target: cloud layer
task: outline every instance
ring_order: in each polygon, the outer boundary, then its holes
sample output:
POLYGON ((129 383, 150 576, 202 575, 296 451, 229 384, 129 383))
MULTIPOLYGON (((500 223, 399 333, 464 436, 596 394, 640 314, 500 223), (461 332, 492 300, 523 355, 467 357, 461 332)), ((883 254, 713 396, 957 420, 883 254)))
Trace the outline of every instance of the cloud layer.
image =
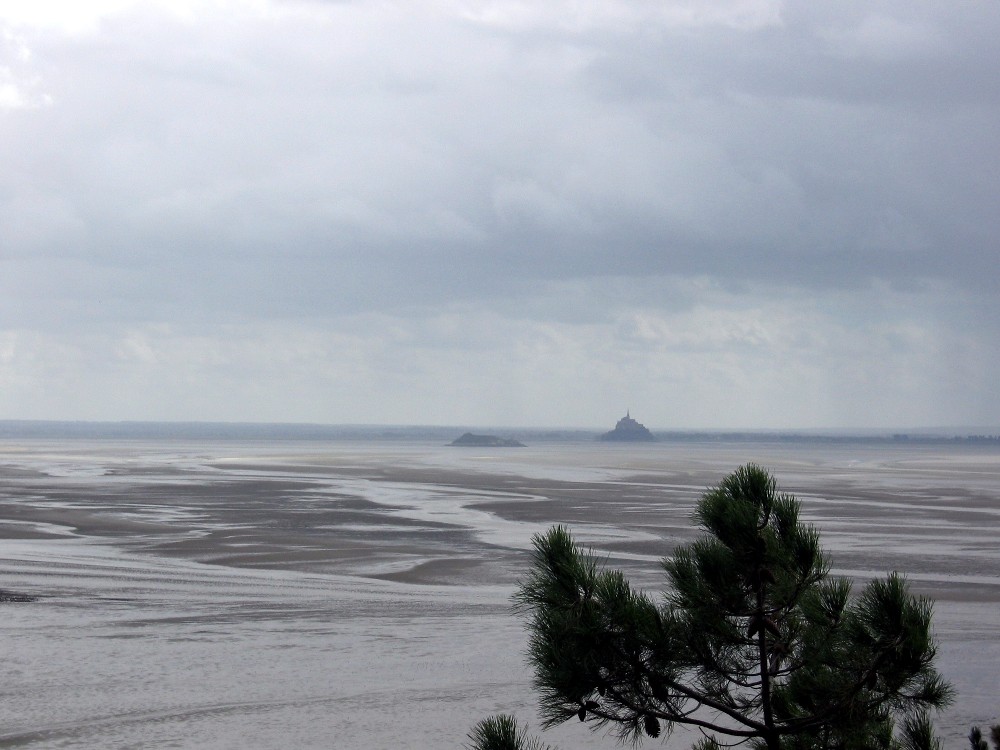
POLYGON ((656 427, 862 427, 1000 423, 1000 404, 988 375, 1000 366, 997 279, 1000 91, 994 74, 1000 5, 879 2, 819 6, 773 2, 388 2, 225 1, 164 4, 120 1, 70 11, 56 2, 0 10, 0 415, 14 418, 196 419, 592 426, 614 421, 626 407, 656 427))

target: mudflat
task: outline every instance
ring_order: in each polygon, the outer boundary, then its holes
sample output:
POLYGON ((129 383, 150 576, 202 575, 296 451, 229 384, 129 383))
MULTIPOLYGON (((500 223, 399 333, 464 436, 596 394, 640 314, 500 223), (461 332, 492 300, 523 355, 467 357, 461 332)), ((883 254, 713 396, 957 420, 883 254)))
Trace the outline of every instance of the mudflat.
MULTIPOLYGON (((503 708, 533 718, 533 701, 521 660, 523 632, 507 601, 525 567, 532 535, 560 522, 610 565, 624 568, 634 584, 653 590, 661 585, 658 560, 697 535, 690 516, 699 494, 742 463, 753 460, 774 472, 782 488, 801 499, 804 518, 819 527, 835 573, 860 580, 892 570, 905 572, 913 588, 934 598, 943 669, 960 690, 959 703, 939 721, 960 747, 970 723, 996 721, 1000 679, 988 665, 1000 662, 1000 451, 966 446, 825 445, 660 443, 638 446, 557 442, 515 451, 463 450, 422 443, 112 441, 35 441, 0 446, 0 587, 6 594, 3 636, 15 649, 9 720, 0 730, 0 744, 80 746, 172 743, 179 747, 275 747, 292 735, 298 747, 327 747, 334 731, 347 747, 459 747, 473 718, 503 708), (59 686, 59 672, 77 686, 103 674, 108 695, 80 695, 59 686), (331 672, 350 676, 351 686, 330 679, 331 672), (202 668, 206 661, 218 665, 210 678, 202 668)), ((610 741, 575 727, 551 737, 569 747, 602 747, 610 741)))

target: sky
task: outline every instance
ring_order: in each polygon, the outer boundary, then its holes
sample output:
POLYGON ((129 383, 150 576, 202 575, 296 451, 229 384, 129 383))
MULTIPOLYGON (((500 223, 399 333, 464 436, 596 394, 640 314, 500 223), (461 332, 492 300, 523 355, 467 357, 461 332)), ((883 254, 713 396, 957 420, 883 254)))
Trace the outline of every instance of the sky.
POLYGON ((822 3, 767 0, 423 0, 102 0, 75 2, 0 0, 0 419, 177 420, 610 428, 625 412, 656 429, 887 429, 1000 424, 1000 49, 1000 2, 874 0, 822 3))

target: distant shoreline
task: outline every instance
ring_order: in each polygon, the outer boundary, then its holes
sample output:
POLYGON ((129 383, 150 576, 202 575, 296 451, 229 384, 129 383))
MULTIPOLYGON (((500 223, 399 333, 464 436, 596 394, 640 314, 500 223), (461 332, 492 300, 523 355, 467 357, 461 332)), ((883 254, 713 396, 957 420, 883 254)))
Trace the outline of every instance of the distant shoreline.
MULTIPOLYGON (((593 441, 605 430, 574 428, 498 428, 493 426, 352 425, 297 423, 117 421, 0 420, 0 439, 155 439, 344 441, 353 440, 380 441, 451 440, 457 432, 502 432, 524 442, 536 443, 593 441)), ((803 443, 928 444, 950 444, 1000 446, 1000 428, 959 428, 942 430, 887 430, 883 432, 868 430, 650 430, 661 443, 737 443, 750 442, 803 443)))

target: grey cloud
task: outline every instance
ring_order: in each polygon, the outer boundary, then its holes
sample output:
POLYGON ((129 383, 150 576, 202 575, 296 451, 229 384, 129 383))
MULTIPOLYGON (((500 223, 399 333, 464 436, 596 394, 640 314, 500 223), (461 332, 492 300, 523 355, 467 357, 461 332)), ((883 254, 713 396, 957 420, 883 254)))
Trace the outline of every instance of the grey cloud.
MULTIPOLYGON (((129 223, 160 237, 176 226, 206 252, 228 241, 266 253, 283 235, 294 241, 326 240, 329 245, 392 246, 401 234, 418 237, 434 213, 448 215, 459 242, 485 256, 512 252, 529 270, 562 241, 577 248, 579 273, 606 273, 618 263, 662 272, 666 256, 678 271, 709 272, 721 272, 730 256, 743 254, 760 236, 784 257, 829 243, 861 249, 890 224, 909 220, 901 233, 933 246, 973 223, 974 195, 961 206, 967 216, 956 226, 926 210, 935 183, 965 178, 968 172, 934 160, 942 145, 971 156, 987 117, 971 115, 971 132, 946 134, 948 117, 935 128, 892 112, 842 110, 814 79, 807 82, 813 99, 799 104, 794 82, 783 106, 768 97, 740 102, 720 92, 712 101, 695 94, 663 103, 662 110, 613 101, 614 126, 594 129, 594 115, 606 118, 607 97, 595 101, 581 89, 555 94, 567 111, 560 129, 557 114, 524 145, 518 116, 537 117, 525 96, 546 86, 528 82, 526 90, 496 91, 491 114, 462 108, 483 103, 481 93, 452 78, 398 99, 372 83, 377 65, 346 61, 359 93, 340 90, 342 74, 319 71, 319 81, 300 85, 310 59, 295 60, 261 93, 261 70, 271 70, 274 55, 250 45, 234 62, 221 55, 200 59, 195 70, 161 63, 152 80, 138 75, 117 92, 101 78, 77 82, 81 103, 53 142, 86 145, 74 166, 72 150, 49 156, 52 171, 74 167, 80 175, 76 199, 87 223, 114 226, 130 242, 129 223), (458 130, 455 139, 429 135, 442 128, 458 130), (679 159, 672 142, 700 157, 679 159), (317 91, 317 99, 301 98, 301 89, 317 91), (499 112, 511 113, 504 123, 493 122, 499 112), (860 172, 862 166, 879 166, 878 173, 860 172)), ((712 38, 700 58, 733 61, 724 79, 739 90, 741 74, 776 82, 808 72, 810 63, 768 43, 769 30, 741 35, 763 59, 739 60, 739 48, 712 38), (782 71, 768 69, 771 59, 782 62, 782 71)), ((673 81, 672 58, 699 70, 700 56, 669 50, 672 39, 647 52, 648 80, 673 81)), ((842 73, 852 81, 880 78, 860 69, 842 73)), ((627 80, 627 71, 610 70, 608 86, 627 80)), ((117 239, 101 240, 99 252, 113 252, 117 239)), ((502 80, 503 74, 487 67, 484 81, 502 80)), ((771 275, 766 256, 751 255, 771 275)), ((114 59, 135 53, 131 46, 110 56, 114 59)))
MULTIPOLYGON (((561 24, 543 12, 536 24, 499 23, 479 15, 453 15, 447 5, 386 5, 381 14, 359 3, 282 3, 281 13, 212 13, 188 21, 141 6, 109 17, 92 32, 67 36, 43 30, 17 31, 32 56, 10 67, 41 105, 0 111, 0 314, 7 329, 97 338, 136 326, 168 324, 186 330, 272 325, 350 330, 361 315, 377 321, 416 320, 403 351, 435 378, 446 376, 416 353, 454 347, 441 357, 459 367, 472 339, 501 342, 522 324, 536 333, 512 354, 541 369, 546 351, 590 372, 610 391, 614 372, 639 389, 641 371, 659 368, 680 382, 687 364, 674 355, 705 330, 705 341, 733 342, 719 322, 747 315, 763 325, 815 300, 830 307, 815 317, 818 334, 800 345, 820 359, 825 335, 831 363, 881 315, 905 329, 907 320, 937 343, 973 330, 965 350, 992 363, 988 342, 1000 329, 995 315, 1000 154, 995 145, 1000 110, 993 51, 1000 11, 982 4, 837 3, 787 5, 759 22, 682 24, 646 9, 642 22, 561 24), (437 327, 437 315, 469 316, 475 310, 480 329, 437 327), (940 317, 928 321, 907 308, 914 299, 940 317), (682 317, 706 305, 737 312, 682 317), (626 373, 612 363, 648 359, 626 373), (886 309, 856 301, 885 297, 886 309), (580 352, 593 349, 598 363, 589 366, 580 352), (859 306, 869 318, 846 321, 859 306)), ((791 356, 793 339, 763 336, 717 382, 738 381, 756 350, 791 356)), ((899 364, 926 361, 918 337, 904 338, 899 364)), ((827 380, 802 358, 816 392, 827 380)), ((188 348, 153 337, 179 359, 188 348)), ((471 369, 492 367, 482 349, 471 369)), ((554 383, 570 372, 552 363, 554 383)))

